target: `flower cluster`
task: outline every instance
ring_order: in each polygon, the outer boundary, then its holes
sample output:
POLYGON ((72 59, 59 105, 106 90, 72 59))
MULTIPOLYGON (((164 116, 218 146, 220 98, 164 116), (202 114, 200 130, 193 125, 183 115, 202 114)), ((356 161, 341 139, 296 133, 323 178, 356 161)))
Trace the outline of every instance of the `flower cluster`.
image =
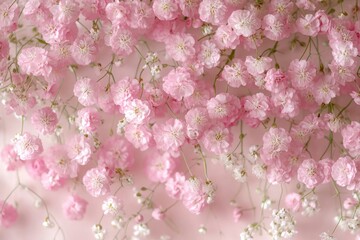
MULTIPOLYGON (((292 237, 301 231, 296 226, 297 218, 314 216, 320 209, 319 189, 330 187, 336 199, 335 225, 329 227, 329 231, 315 233, 322 239, 336 239, 338 225, 347 234, 358 234, 360 230, 359 200, 360 184, 360 121, 358 117, 360 101, 360 11, 357 1, 329 0, 222 0, 56 0, 5 0, 0 3, 0 75, 1 122, 16 127, 1 135, 12 136, 2 144, 1 159, 4 170, 16 176, 16 184, 7 196, 0 195, 0 226, 8 228, 16 224, 21 215, 21 202, 12 203, 22 189, 38 200, 36 206, 46 211, 43 227, 57 227, 56 234, 68 235, 42 196, 28 186, 38 184, 45 194, 49 191, 59 195, 66 193, 62 206, 64 217, 77 222, 85 219, 89 208, 99 209, 102 213, 89 230, 95 239, 104 239, 111 234, 114 239, 167 239, 179 233, 153 230, 153 222, 176 225, 168 211, 184 208, 188 214, 200 215, 212 205, 218 207, 224 199, 229 201, 234 222, 246 221, 239 239, 253 239, 262 233, 274 240, 292 237), (237 192, 223 183, 228 180, 235 186, 248 189, 246 193, 240 191, 232 198, 223 192, 237 192), (246 218, 246 211, 253 211, 256 218, 251 220, 246 218), (93 200, 100 204, 93 206, 93 200)), ((208 228, 201 224, 198 233, 207 234, 208 228)))

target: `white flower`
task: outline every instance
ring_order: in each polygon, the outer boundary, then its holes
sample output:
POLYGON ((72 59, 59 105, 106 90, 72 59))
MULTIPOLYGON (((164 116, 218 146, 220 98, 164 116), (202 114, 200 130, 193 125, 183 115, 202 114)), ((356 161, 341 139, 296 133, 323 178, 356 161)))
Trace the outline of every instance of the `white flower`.
POLYGON ((114 215, 118 214, 119 211, 121 207, 121 204, 118 199, 114 196, 110 196, 104 201, 102 205, 102 209, 105 215, 111 214, 109 215, 114 215))
POLYGON ((103 240, 105 236, 106 232, 106 230, 102 228, 103 227, 99 224, 96 224, 92 226, 92 230, 94 234, 95 239, 99 240, 103 240))
POLYGON ((320 234, 320 240, 336 240, 334 237, 325 232, 324 232, 320 234))
POLYGON ((283 208, 278 210, 274 210, 272 214, 273 218, 273 219, 270 224, 269 234, 271 235, 273 240, 277 240, 283 238, 290 238, 294 236, 297 232, 295 229, 295 222, 290 214, 286 209, 283 208))
POLYGON ((235 167, 234 168, 232 172, 233 172, 233 177, 234 177, 236 181, 243 183, 247 181, 247 174, 246 170, 243 165, 239 165, 235 167))
POLYGON ((49 217, 46 217, 42 224, 44 227, 49 228, 53 228, 55 225, 50 219, 49 217))
POLYGON ((136 236, 142 236, 144 237, 149 235, 150 234, 150 230, 147 225, 148 224, 142 223, 138 223, 140 224, 135 224, 133 227, 133 234, 136 236))

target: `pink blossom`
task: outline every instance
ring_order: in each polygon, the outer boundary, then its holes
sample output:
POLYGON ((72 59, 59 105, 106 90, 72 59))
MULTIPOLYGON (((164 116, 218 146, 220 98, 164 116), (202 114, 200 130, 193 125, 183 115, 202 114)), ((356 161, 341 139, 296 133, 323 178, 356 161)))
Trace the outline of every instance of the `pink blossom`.
POLYGON ((291 194, 287 194, 285 198, 285 204, 287 208, 294 212, 298 212, 301 207, 301 196, 297 193, 289 193, 291 194))
POLYGON ((8 56, 9 52, 9 45, 8 41, 5 38, 1 37, 0 38, 0 59, 4 59, 8 56))
POLYGON ((324 178, 323 183, 329 183, 332 179, 331 173, 332 171, 332 167, 334 163, 334 161, 330 159, 326 158, 319 161, 319 164, 321 164, 323 168, 324 178))
POLYGON ((360 92, 358 91, 359 92, 353 91, 350 93, 350 95, 353 99, 356 104, 359 105, 360 105, 360 92))
POLYGON ((101 147, 98 152, 98 160, 99 166, 103 166, 107 170, 108 174, 112 175, 118 167, 124 170, 130 169, 134 163, 134 151, 132 145, 124 138, 116 135, 109 138, 105 141, 101 147))
POLYGON ((166 151, 170 150, 171 151, 177 151, 179 147, 180 147, 184 144, 185 140, 184 125, 180 120, 172 118, 169 118, 165 123, 161 124, 155 124, 153 127, 153 133, 154 139, 156 143, 157 148, 166 151))
POLYGON ((314 3, 310 0, 297 0, 296 2, 296 6, 299 8, 306 10, 310 10, 311 11, 315 10, 316 7, 314 3))
POLYGON ((170 177, 174 171, 176 166, 175 160, 167 153, 165 153, 161 155, 157 154, 148 158, 147 165, 146 169, 148 178, 152 181, 155 182, 165 183, 170 177))
POLYGON ((206 106, 207 102, 213 94, 213 89, 208 83, 199 81, 195 86, 194 91, 192 95, 188 97, 184 98, 185 107, 188 109, 195 107, 202 107, 206 106))
POLYGON ((218 155, 227 153, 230 149, 233 140, 233 136, 229 129, 218 125, 205 131, 202 138, 200 140, 204 146, 206 150, 207 150, 218 155))
POLYGON ((27 171, 30 176, 37 180, 41 179, 41 176, 49 171, 45 164, 45 163, 42 157, 38 157, 32 160, 26 161, 25 166, 25 167, 27 171))
POLYGON ((192 58, 195 54, 195 50, 194 46, 195 44, 195 40, 191 34, 185 34, 181 33, 183 34, 177 34, 173 35, 166 40, 166 53, 172 58, 176 61, 185 62, 192 58))
POLYGON ((273 68, 268 71, 267 71, 264 81, 265 79, 265 89, 271 92, 276 93, 280 92, 280 91, 285 89, 288 85, 288 76, 282 70, 273 68))
POLYGON ((185 118, 187 126, 187 132, 189 137, 193 139, 198 137, 202 135, 203 131, 209 127, 210 120, 208 114, 207 109, 202 107, 197 107, 191 109, 186 113, 185 118))
POLYGON ((278 14, 282 16, 286 16, 287 15, 292 13, 290 12, 294 9, 294 5, 292 1, 290 0, 272 0, 269 7, 269 11, 273 13, 278 14))
POLYGON ((252 79, 245 66, 244 62, 240 59, 236 58, 235 60, 234 58, 231 65, 226 65, 223 70, 221 74, 222 78, 227 82, 229 86, 236 88, 238 88, 241 86, 246 86, 252 79))
POLYGON ((49 63, 50 62, 49 55, 48 51, 43 48, 37 47, 28 47, 30 48, 26 48, 21 51, 18 57, 18 63, 22 71, 26 74, 37 76, 41 76, 48 77, 52 70, 52 68, 49 63))
POLYGON ((49 107, 45 107, 40 109, 33 114, 31 118, 31 121, 35 128, 42 134, 51 134, 55 131, 58 121, 57 114, 49 107))
POLYGON ((0 30, 5 30, 10 27, 17 22, 19 15, 19 7, 17 2, 5 1, 3 1, 0 5, 0 30))
POLYGON ((85 77, 82 77, 76 81, 73 91, 75 96, 77 97, 79 102, 84 106, 88 107, 92 105, 96 104, 98 95, 98 86, 95 81, 89 78, 85 77))
POLYGON ((296 22, 297 28, 298 31, 302 34, 306 36, 310 36, 313 37, 317 35, 320 31, 320 23, 319 19, 315 18, 312 14, 306 14, 305 17, 301 18, 298 18, 296 22))
POLYGON ((228 25, 233 29, 235 33, 239 36, 249 37, 255 33, 257 29, 261 28, 261 20, 257 17, 255 13, 249 10, 237 10, 232 12, 232 13, 228 19, 228 25))
POLYGON ((150 29, 154 23, 155 21, 155 15, 152 9, 148 4, 148 3, 141 1, 132 1, 130 5, 130 9, 132 10, 128 17, 128 24, 131 28, 138 29, 150 29))
POLYGON ((287 88, 286 90, 283 90, 275 94, 273 94, 272 99, 271 99, 274 106, 279 108, 280 112, 280 116, 284 118, 293 118, 298 114, 300 110, 299 105, 300 107, 300 103, 299 98, 295 90, 291 88, 287 88))
POLYGON ((85 18, 89 20, 104 19, 106 14, 105 12, 105 8, 107 4, 107 3, 111 2, 109 0, 105 0, 101 1, 97 0, 82 0, 81 3, 81 13, 85 18))
POLYGON ((323 168, 322 165, 313 159, 307 159, 303 161, 298 170, 298 181, 305 184, 306 187, 310 189, 315 187, 322 183, 324 178, 323 168))
POLYGON ((82 198, 77 195, 70 195, 63 204, 62 206, 64 215, 69 219, 72 220, 79 220, 83 219, 88 203, 85 199, 82 198))
POLYGON ((346 156, 347 157, 340 157, 332 166, 331 171, 331 175, 335 182, 340 186, 344 187, 350 184, 354 179, 356 175, 357 171, 355 163, 351 158, 346 156))
POLYGON ((78 134, 76 134, 70 139, 68 144, 67 145, 67 154, 69 158, 73 161, 75 161, 80 165, 86 165, 89 161, 92 154, 92 147, 91 147, 89 139, 82 135, 78 134))
POLYGON ((192 213, 198 215, 199 215, 206 205, 206 193, 205 193, 203 184, 197 179, 195 178, 190 178, 185 182, 183 191, 182 196, 182 202, 187 209, 192 213))
POLYGON ((71 54, 76 63, 80 65, 87 65, 94 61, 96 56, 97 50, 97 48, 94 40, 88 35, 79 35, 70 48, 71 54))
POLYGON ((215 43, 209 40, 207 40, 203 42, 200 47, 200 51, 198 57, 199 61, 203 63, 205 67, 210 69, 216 67, 220 62, 220 51, 217 47, 215 43))
POLYGON ((199 5, 201 1, 202 0, 189 0, 191 1, 185 0, 179 0, 177 1, 182 12, 182 13, 184 16, 192 18, 197 16, 198 18, 198 11, 199 5))
POLYGON ((110 36, 109 43, 111 48, 114 53, 121 57, 129 56, 134 50, 134 46, 135 46, 137 40, 134 35, 133 32, 126 28, 122 27, 116 27, 116 28, 112 30, 112 34, 110 36))
POLYGON ((78 166, 77 162, 72 160, 68 158, 66 149, 64 145, 55 145, 49 148, 48 148, 46 152, 45 153, 45 158, 44 156, 45 163, 48 169, 50 169, 54 171, 61 176, 73 178, 77 176, 78 172, 78 166))
POLYGON ((341 132, 344 147, 348 150, 351 155, 355 157, 360 156, 360 123, 356 121, 352 121, 350 124, 343 128, 341 132))
POLYGON ((221 93, 208 100, 207 104, 206 105, 208 112, 210 118, 222 121, 225 125, 230 126, 236 123, 236 122, 241 116, 241 107, 239 98, 236 97, 228 93, 221 93))
POLYGON ((186 69, 182 67, 178 67, 178 68, 171 70, 163 79, 163 89, 164 91, 175 99, 179 101, 184 97, 188 97, 193 94, 195 87, 195 83, 192 78, 191 74, 186 69))
POLYGON ((126 139, 136 148, 137 148, 141 151, 144 151, 148 149, 152 141, 152 134, 150 130, 145 126, 143 125, 139 125, 130 123, 126 125, 124 130, 126 139))
POLYGON ((240 40, 238 36, 237 36, 232 28, 228 25, 222 25, 217 28, 217 29, 214 36, 214 40, 217 45, 220 49, 228 49, 226 48, 234 49, 240 44, 240 40))
POLYGON ((49 170, 48 172, 42 174, 41 177, 41 182, 43 186, 46 190, 54 191, 59 189, 65 185, 67 178, 60 176, 60 174, 59 174, 53 170, 49 170))
POLYGON ((253 76, 256 76, 264 73, 271 68, 272 64, 272 59, 268 57, 263 57, 255 58, 251 56, 247 56, 245 61, 245 65, 247 69, 248 73, 249 73, 253 76))
POLYGON ((335 81, 341 85, 345 85, 346 83, 354 81, 356 74, 356 67, 354 64, 350 66, 342 66, 338 64, 333 60, 328 66, 329 67, 331 71, 331 75, 335 80, 335 81))
POLYGON ((113 25, 119 25, 124 24, 127 20, 128 16, 130 12, 129 6, 124 2, 111 2, 107 4, 105 9, 106 13, 106 17, 111 21, 113 25))
POLYGON ((263 136, 263 145, 262 149, 264 156, 264 157, 268 157, 272 158, 278 155, 279 153, 288 151, 292 139, 288 132, 285 129, 281 128, 271 127, 263 136))
POLYGON ((331 45, 332 49, 332 54, 335 62, 341 66, 352 66, 355 62, 354 58, 358 55, 358 50, 351 41, 343 42, 339 41, 335 44, 331 45))
POLYGON ((166 0, 154 0, 153 5, 153 9, 155 16, 161 20, 174 20, 179 14, 179 8, 177 2, 178 1, 166 0))
POLYGON ((0 155, 1 160, 6 167, 7 172, 8 171, 14 171, 21 167, 24 163, 19 157, 16 153, 14 149, 14 145, 10 144, 6 144, 2 149, 0 155))
POLYGON ((264 30, 264 35, 269 39, 275 41, 279 41, 285 39, 289 37, 291 33, 291 25, 286 18, 279 15, 268 14, 264 16, 262 23, 262 27, 264 30))
POLYGON ((160 208, 156 208, 152 211, 151 215, 153 219, 154 217, 154 219, 159 221, 164 219, 165 217, 165 215, 162 209, 160 208))
POLYGON ((94 197, 104 196, 110 192, 110 181, 104 168, 92 168, 86 172, 83 178, 83 183, 88 193, 94 197))
POLYGON ((328 104, 332 99, 336 97, 339 91, 339 87, 337 83, 335 81, 330 75, 327 75, 323 78, 318 80, 315 84, 312 90, 314 95, 315 100, 319 105, 323 103, 328 104))
POLYGON ((302 90, 312 88, 310 87, 314 85, 313 81, 316 75, 316 69, 310 62, 306 60, 302 60, 294 59, 295 60, 291 61, 288 69, 289 77, 291 81, 293 87, 298 90, 302 90))
POLYGON ((265 120, 267 118, 270 111, 270 102, 268 97, 262 93, 256 93, 256 94, 244 97, 244 109, 248 117, 253 118, 259 119, 261 121, 265 120))
POLYGON ((349 197, 345 199, 343 203, 343 205, 344 209, 349 210, 356 206, 358 203, 359 202, 355 199, 351 197, 349 197))
POLYGON ((116 83, 111 85, 111 94, 113 98, 115 104, 121 106, 125 102, 134 98, 138 97, 139 94, 140 96, 140 89, 138 81, 135 79, 131 79, 128 77, 124 77, 126 78, 119 79, 116 83))
POLYGON ((56 5, 51 9, 55 20, 63 24, 68 24, 76 21, 79 16, 80 12, 80 8, 78 3, 70 0, 60 0, 58 5, 56 5))
POLYGON ((126 102, 124 108, 123 113, 124 111, 125 118, 127 122, 137 124, 143 124, 147 121, 149 117, 151 112, 151 108, 148 102, 137 99, 133 99, 133 100, 126 102))
POLYGON ((183 174, 179 172, 175 172, 172 177, 168 178, 165 184, 165 188, 168 195, 169 196, 172 198, 176 199, 180 199, 182 196, 182 192, 183 192, 186 179, 184 175, 185 174, 183 174))
POLYGON ((98 112, 95 108, 89 107, 87 108, 83 108, 77 112, 78 115, 76 119, 77 127, 78 125, 79 130, 85 133, 92 133, 96 132, 101 123, 100 117, 98 112))
POLYGON ((208 23, 215 25, 221 25, 225 23, 226 21, 227 13, 228 9, 224 2, 220 0, 202 0, 199 6, 199 15, 201 20, 208 23))
POLYGON ((40 155, 43 151, 43 148, 41 139, 27 132, 26 132, 16 138, 14 146, 14 150, 21 160, 31 160, 35 158, 40 155))
POLYGON ((15 207, 3 201, 0 201, 1 213, 0 222, 0 226, 7 228, 12 227, 10 226, 14 225, 18 218, 18 213, 15 207))

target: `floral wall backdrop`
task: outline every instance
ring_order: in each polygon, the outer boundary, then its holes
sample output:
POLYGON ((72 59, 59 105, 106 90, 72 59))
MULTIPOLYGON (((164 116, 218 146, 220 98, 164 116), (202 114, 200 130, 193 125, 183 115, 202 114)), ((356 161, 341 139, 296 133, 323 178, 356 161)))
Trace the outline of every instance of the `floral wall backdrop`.
POLYGON ((0 108, 1 159, 0 178, 0 239, 22 240, 41 239, 242 239, 296 239, 359 239, 360 175, 360 106, 359 70, 360 26, 358 1, 330 0, 222 0, 129 0, 121 1, 99 0, 1 0, 0 5, 0 88, 2 104, 0 108))

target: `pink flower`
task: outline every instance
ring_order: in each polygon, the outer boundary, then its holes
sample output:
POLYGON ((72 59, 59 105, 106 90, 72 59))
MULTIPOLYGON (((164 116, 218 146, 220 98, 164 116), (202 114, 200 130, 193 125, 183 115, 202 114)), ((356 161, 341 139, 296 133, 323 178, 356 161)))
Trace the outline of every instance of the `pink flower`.
POLYGON ((242 216, 243 218, 243 214, 244 214, 242 209, 238 207, 237 207, 233 209, 232 215, 235 223, 239 222, 241 218, 242 216))
POLYGON ((351 124, 347 125, 341 132, 341 133, 343 140, 343 144, 344 146, 354 158, 360 156, 360 123, 356 121, 352 121, 351 124))
POLYGON ((210 118, 222 121, 225 125, 230 126, 236 123, 241 116, 240 106, 241 108, 240 99, 228 93, 221 93, 207 101, 206 108, 207 106, 208 113, 210 118))
POLYGON ((209 40, 207 40, 203 42, 200 47, 200 51, 198 56, 198 60, 202 63, 203 63, 205 67, 210 69, 216 67, 220 62, 220 51, 217 47, 215 43, 209 40))
POLYGON ((278 155, 279 153, 288 151, 292 139, 288 132, 284 129, 283 128, 279 128, 271 127, 268 132, 266 132, 263 136, 263 145, 262 149, 264 156, 268 158, 272 158, 278 155))
POLYGON ((43 151, 43 148, 41 139, 29 133, 26 132, 16 138, 14 146, 14 150, 21 160, 31 160, 35 158, 40 155, 43 151))
POLYGON ((4 59, 8 56, 9 52, 9 44, 7 40, 5 38, 1 37, 0 38, 0 60, 3 59, 4 59))
POLYGON ((126 78, 119 79, 116 83, 111 85, 111 94, 113 98, 115 104, 121 106, 127 101, 137 97, 140 95, 140 91, 139 82, 135 79, 131 79, 128 77, 124 77, 126 78))
POLYGON ((310 62, 306 60, 302 60, 294 59, 295 60, 291 61, 288 69, 289 77, 291 81, 293 87, 298 90, 310 89, 313 85, 313 81, 316 75, 316 69, 310 62))
POLYGON ((355 163, 351 158, 346 156, 347 157, 341 157, 332 165, 331 174, 332 177, 338 185, 344 187, 350 184, 354 179, 356 175, 357 171, 355 163))
POLYGON ((184 187, 182 194, 182 202, 184 205, 190 212, 194 214, 199 215, 206 205, 206 197, 207 199, 206 193, 205 193, 203 184, 197 179, 195 178, 190 178, 185 182, 184 187))
POLYGON ((26 161, 25 166, 27 171, 30 176, 37 180, 41 179, 41 176, 49 171, 45 164, 45 163, 42 157, 39 157, 32 160, 26 161))
POLYGON ((251 118, 255 118, 260 120, 261 121, 265 120, 267 118, 270 111, 270 105, 269 98, 265 95, 262 93, 256 93, 255 95, 249 96, 244 97, 244 109, 247 113, 247 116, 251 118))
POLYGON ((78 172, 78 166, 77 162, 72 160, 68 158, 66 149, 64 145, 55 145, 49 148, 48 148, 45 154, 44 160, 47 167, 47 168, 52 170, 59 174, 60 176, 73 178, 77 176, 78 172))
POLYGON ((251 56, 247 56, 245 61, 245 65, 247 69, 248 73, 249 73, 253 76, 256 76, 264 73, 271 68, 272 64, 272 59, 268 57, 263 57, 255 58, 251 56))
POLYGON ((172 58, 176 61, 185 62, 192 58, 195 54, 195 50, 194 46, 195 44, 195 40, 191 34, 186 34, 182 33, 180 34, 176 34, 169 37, 166 41, 166 53, 172 58))
POLYGON ((16 170, 24 164, 24 163, 19 157, 16 153, 14 149, 14 145, 10 144, 6 144, 1 151, 0 155, 1 161, 5 164, 7 172, 8 171, 14 171, 16 170))
POLYGON ((56 126, 58 122, 57 114, 49 107, 45 107, 40 109, 33 114, 31 118, 31 121, 35 128, 42 134, 52 134, 56 128, 56 126))
POLYGON ((174 199, 179 199, 182 197, 182 193, 184 189, 184 185, 186 180, 185 175, 179 172, 176 172, 172 177, 168 178, 165 184, 165 188, 168 195, 169 196, 174 199))
POLYGON ((169 118, 165 123, 161 124, 155 124, 153 127, 153 133, 157 148, 166 151, 170 150, 171 151, 177 151, 179 147, 180 147, 185 143, 184 124, 180 120, 172 118, 169 118))
POLYGON ((77 195, 69 195, 67 199, 63 204, 62 206, 64 215, 69 219, 72 220, 79 220, 83 219, 88 203, 85 199, 82 198, 77 195))
POLYGON ((79 16, 80 12, 80 8, 78 3, 76 1, 66 0, 60 0, 58 5, 54 5, 52 9, 51 10, 56 21, 63 24, 67 24, 75 22, 79 16))
POLYGON ((10 226, 14 225, 18 218, 18 214, 17 210, 13 206, 9 204, 4 202, 5 201, 0 201, 1 212, 0 221, 0 226, 7 228, 12 227, 10 226))
POLYGON ((19 15, 19 7, 17 2, 14 3, 10 1, 3 1, 0 5, 0 30, 6 30, 10 27, 17 22, 19 15))
POLYGON ((155 21, 155 15, 153 9, 148 4, 148 3, 141 1, 131 1, 130 4, 131 14, 129 14, 128 18, 128 24, 131 28, 138 29, 150 29, 154 23, 155 21))
POLYGON ((124 2, 111 2, 107 4, 105 9, 106 13, 106 17, 110 20, 113 25, 120 25, 125 23, 129 14, 130 10, 128 5, 124 2))
POLYGON ((54 191, 59 189, 65 185, 67 178, 60 176, 60 174, 59 174, 53 170, 49 170, 47 173, 43 173, 41 176, 41 182, 43 186, 46 190, 54 191))
POLYGON ((226 65, 223 70, 221 75, 223 79, 227 82, 229 86, 236 88, 238 88, 241 86, 246 86, 252 79, 251 75, 248 72, 246 67, 244 63, 241 59, 236 58, 235 60, 234 58, 231 65, 226 65))
POLYGON ((92 149, 90 144, 89 139, 82 135, 78 134, 77 134, 72 137, 67 145, 67 155, 72 161, 76 161, 79 165, 86 165, 89 161, 92 153, 92 149))
POLYGON ((320 31, 320 23, 319 19, 315 18, 312 14, 306 14, 305 17, 301 18, 298 18, 296 22, 297 28, 297 29, 300 33, 304 35, 313 37, 317 35, 320 31))
POLYGON ((296 2, 296 6, 299 8, 306 10, 314 11, 316 8, 315 4, 310 0, 297 0, 296 2))
POLYGON ((198 137, 202 134, 205 129, 209 127, 210 121, 208 114, 207 109, 202 107, 198 107, 191 109, 186 113, 185 118, 187 125, 187 132, 189 137, 193 139, 198 137))
POLYGON ((70 48, 71 54, 76 63, 80 65, 87 65, 94 61, 96 56, 97 50, 97 48, 94 40, 88 35, 79 35, 70 48))
POLYGON ((162 209, 160 208, 156 208, 152 211, 151 215, 153 219, 154 217, 154 219, 159 221, 164 219, 165 217, 165 215, 162 209))
POLYGON ((313 188, 317 186, 322 183, 324 178, 323 169, 322 165, 320 164, 316 161, 312 159, 307 159, 302 162, 302 163, 298 169, 298 181, 305 184, 308 189, 313 188))
POLYGON ((152 138, 152 134, 151 132, 146 126, 142 125, 132 124, 131 123, 126 125, 124 130, 126 139, 136 148, 137 148, 141 151, 144 151, 148 149, 151 143, 152 138))
POLYGON ((79 99, 78 100, 82 105, 87 107, 96 104, 98 95, 98 87, 96 83, 96 82, 89 78, 85 77, 82 77, 76 81, 73 91, 75 96, 79 99))
POLYGON ((137 41, 133 33, 133 32, 126 28, 122 27, 116 27, 116 28, 112 30, 112 33, 109 40, 110 47, 111 47, 113 52, 119 56, 122 57, 128 56, 134 51, 134 47, 137 41))
POLYGON ((334 161, 330 159, 326 158, 319 161, 319 164, 321 164, 323 168, 324 178, 323 183, 329 183, 332 179, 331 173, 332 171, 332 167, 334 163, 334 161))
POLYGON ((228 19, 228 24, 234 31, 238 36, 250 37, 252 35, 261 27, 261 21, 256 15, 253 11, 247 10, 237 10, 232 12, 232 13, 228 19))
POLYGON ((318 80, 315 84, 313 88, 312 88, 315 100, 319 105, 323 103, 328 104, 331 100, 332 99, 336 97, 339 91, 339 86, 335 81, 330 75, 327 75, 323 78, 318 80))
POLYGON ((208 23, 215 25, 220 25, 225 24, 228 10, 224 2, 225 1, 217 0, 202 0, 199 6, 199 15, 201 20, 208 23))
POLYGON ((285 89, 288 85, 288 76, 282 70, 273 68, 268 71, 267 72, 264 80, 265 82, 265 89, 271 92, 275 93, 280 92, 280 91, 285 89))
POLYGON ((218 125, 205 131, 203 136, 200 140, 203 144, 206 150, 207 150, 218 155, 227 153, 230 149, 233 140, 233 136, 229 129, 218 125))
POLYGON ((163 90, 172 97, 178 101, 185 97, 188 97, 193 94, 195 87, 195 83, 192 78, 191 74, 186 69, 182 67, 178 67, 178 68, 171 70, 163 79, 163 90))
POLYGON ((30 48, 26 48, 21 51, 18 57, 18 63, 21 69, 25 74, 37 76, 42 76, 47 77, 51 74, 52 68, 49 63, 50 61, 48 54, 49 55, 48 51, 43 48, 37 47, 28 47, 30 48))
POLYGON ((143 124, 147 121, 149 117, 151 112, 151 108, 148 102, 147 101, 143 101, 139 99, 132 99, 134 100, 127 101, 124 105, 124 113, 126 121, 130 123, 139 124, 143 124))
POLYGON ((337 41, 335 44, 331 45, 333 58, 335 62, 341 66, 352 66, 355 62, 354 58, 358 55, 358 50, 351 41, 341 42, 343 41, 337 41))
POLYGON ((120 168, 124 170, 130 169, 134 163, 134 153, 132 145, 127 142, 125 138, 116 135, 111 137, 106 140, 98 151, 98 162, 99 166, 101 166, 105 168, 110 176, 115 172, 116 168, 120 168))
POLYGON ((279 15, 268 14, 264 16, 262 23, 262 27, 264 30, 263 32, 265 36, 266 37, 271 40, 275 41, 279 41, 285 39, 289 37, 291 33, 291 25, 286 18, 279 15))
POLYGON ((77 113, 78 115, 76 119, 76 122, 79 128, 79 130, 85 133, 92 133, 96 132, 101 123, 100 117, 98 112, 95 108, 89 107, 88 108, 84 108, 78 111, 77 113))
POLYGON ((342 66, 336 63, 334 59, 328 66, 329 67, 331 71, 331 75, 335 80, 335 81, 341 85, 345 85, 346 83, 351 82, 355 79, 356 71, 356 67, 354 64, 351 66, 342 66))
POLYGON ((275 94, 273 94, 272 99, 273 104, 275 107, 279 107, 280 112, 280 116, 284 118, 293 118, 299 113, 300 109, 300 107, 299 109, 300 103, 299 98, 295 90, 291 88, 287 88, 287 89, 281 91, 275 94))
POLYGON ((108 177, 104 168, 92 168, 86 172, 83 178, 83 183, 88 193, 94 197, 104 196, 110 192, 110 181, 108 177))
POLYGON ((240 44, 240 40, 238 36, 237 36, 232 28, 228 25, 222 25, 217 28, 217 29, 214 36, 214 40, 217 45, 220 49, 228 49, 226 48, 234 49, 240 44))
POLYGON ((294 212, 298 212, 301 207, 301 196, 297 193, 289 193, 291 194, 287 194, 285 198, 285 202, 286 208, 287 208, 294 212))
POLYGON ((177 1, 167 0, 154 0, 153 3, 153 9, 155 16, 161 20, 167 20, 165 21, 174 20, 179 14, 179 8, 177 4, 177 1))
POLYGON ((154 182, 158 182, 163 183, 167 181, 175 170, 176 164, 174 160, 168 153, 164 153, 163 155, 155 154, 152 156, 148 158, 147 165, 146 169, 148 178, 152 181, 154 182))

